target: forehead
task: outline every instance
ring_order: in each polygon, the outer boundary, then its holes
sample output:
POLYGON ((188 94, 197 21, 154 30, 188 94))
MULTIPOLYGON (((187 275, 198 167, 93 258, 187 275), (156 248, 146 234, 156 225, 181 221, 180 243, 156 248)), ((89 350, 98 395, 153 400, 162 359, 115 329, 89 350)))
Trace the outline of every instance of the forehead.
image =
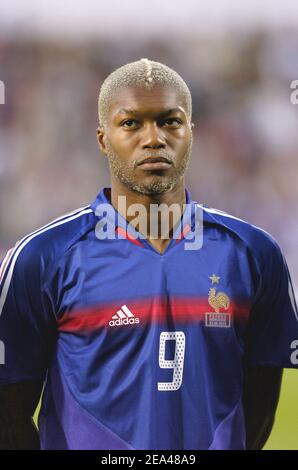
POLYGON ((187 113, 185 99, 178 92, 175 88, 164 86, 156 86, 151 89, 149 89, 138 87, 128 87, 117 90, 110 103, 109 112, 109 117, 113 119, 126 113, 124 110, 131 110, 139 114, 161 114, 170 110, 171 109, 179 108, 182 112, 187 113))

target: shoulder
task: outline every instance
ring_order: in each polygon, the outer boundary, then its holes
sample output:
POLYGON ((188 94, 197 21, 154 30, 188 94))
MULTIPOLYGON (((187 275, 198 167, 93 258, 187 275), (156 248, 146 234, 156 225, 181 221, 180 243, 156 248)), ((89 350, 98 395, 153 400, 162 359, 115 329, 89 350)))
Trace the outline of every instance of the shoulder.
POLYGON ((262 265, 270 260, 273 261, 273 259, 281 261, 283 257, 281 250, 277 242, 271 234, 261 228, 221 210, 216 209, 203 206, 204 216, 204 220, 220 225, 223 229, 232 233, 242 241, 250 252, 260 261, 262 265))
POLYGON ((1 264, 0 277, 0 283, 2 284, 7 276, 11 277, 13 270, 17 274, 27 275, 34 271, 44 270, 77 240, 91 227, 95 224, 94 214, 89 205, 66 214, 50 222, 44 226, 30 233, 17 242, 13 248, 8 251, 1 264))

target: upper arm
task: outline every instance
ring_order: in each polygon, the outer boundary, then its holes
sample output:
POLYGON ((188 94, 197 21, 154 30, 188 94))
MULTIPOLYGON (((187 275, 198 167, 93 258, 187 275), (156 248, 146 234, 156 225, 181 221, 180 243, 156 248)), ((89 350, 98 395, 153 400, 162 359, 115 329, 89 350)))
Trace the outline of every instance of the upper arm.
POLYGON ((2 354, 0 358, 0 449, 39 449, 39 437, 32 418, 40 397, 50 358, 53 341, 56 329, 55 317, 51 310, 44 286, 46 261, 40 248, 32 243, 28 244, 26 240, 17 244, 15 248, 8 253, 0 268, 0 339, 2 347, 2 354))
POLYGON ((22 244, 14 249, 4 260, 1 266, 0 299, 0 338, 3 354, 0 363, 0 384, 14 384, 22 382, 43 382, 48 365, 56 329, 56 323, 43 284, 45 276, 44 271, 45 261, 39 250, 29 243, 22 248, 22 244))
POLYGON ((292 345, 298 338, 298 324, 297 309, 294 297, 290 276, 286 262, 277 243, 268 236, 261 251, 263 256, 259 259, 260 275, 258 291, 254 300, 248 325, 245 336, 243 401, 246 424, 247 442, 247 449, 261 449, 265 443, 271 431, 279 398, 283 368, 288 367, 298 367, 292 359, 293 353, 292 345))
POLYGON ((258 282, 258 288, 253 302, 249 321, 245 336, 245 364, 251 367, 255 367, 259 365, 266 366, 274 366, 283 368, 290 367, 297 367, 297 361, 294 360, 294 355, 293 351, 298 339, 298 313, 290 276, 285 259, 277 243, 268 236, 264 244, 259 251, 260 252, 258 260, 260 271, 258 282))

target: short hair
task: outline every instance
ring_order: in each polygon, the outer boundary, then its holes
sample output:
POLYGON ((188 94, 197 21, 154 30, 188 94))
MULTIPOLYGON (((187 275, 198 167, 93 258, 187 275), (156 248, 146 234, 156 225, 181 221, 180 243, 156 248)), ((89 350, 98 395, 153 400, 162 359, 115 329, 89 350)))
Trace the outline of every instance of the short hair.
POLYGON ((132 62, 118 68, 109 75, 104 81, 100 89, 98 100, 98 111, 99 125, 104 127, 107 123, 108 114, 111 102, 117 89, 133 86, 151 89, 155 86, 159 85, 163 85, 175 88, 184 99, 186 104, 186 113, 191 121, 192 111, 192 102, 190 90, 185 82, 178 73, 164 64, 150 60, 145 57, 137 61, 132 62))

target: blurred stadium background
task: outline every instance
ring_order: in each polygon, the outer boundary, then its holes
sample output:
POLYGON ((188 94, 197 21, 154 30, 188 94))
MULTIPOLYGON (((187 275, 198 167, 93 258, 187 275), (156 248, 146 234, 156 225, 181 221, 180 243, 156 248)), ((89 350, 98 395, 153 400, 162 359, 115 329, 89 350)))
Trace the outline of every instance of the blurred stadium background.
MULTIPOLYGON (((84 1, 58 2, 11 0, 0 5, 0 79, 5 83, 5 104, 0 106, 0 257, 18 239, 57 216, 90 202, 103 185, 109 185, 108 167, 105 158, 99 155, 96 143, 97 111, 97 95, 102 81, 113 69, 125 63, 144 57, 165 63, 179 72, 188 83, 192 91, 195 123, 193 156, 187 182, 194 198, 210 206, 222 209, 262 227, 273 234, 285 252, 297 295, 298 279, 298 183, 298 106, 291 103, 291 81, 298 79, 298 3, 290 0, 275 2, 253 0, 245 4, 232 0, 200 2, 193 0, 160 2, 156 0, 143 4, 135 0, 84 1)), ((267 444, 266 449, 298 449, 297 371, 285 371, 280 404, 273 432, 267 444)))

